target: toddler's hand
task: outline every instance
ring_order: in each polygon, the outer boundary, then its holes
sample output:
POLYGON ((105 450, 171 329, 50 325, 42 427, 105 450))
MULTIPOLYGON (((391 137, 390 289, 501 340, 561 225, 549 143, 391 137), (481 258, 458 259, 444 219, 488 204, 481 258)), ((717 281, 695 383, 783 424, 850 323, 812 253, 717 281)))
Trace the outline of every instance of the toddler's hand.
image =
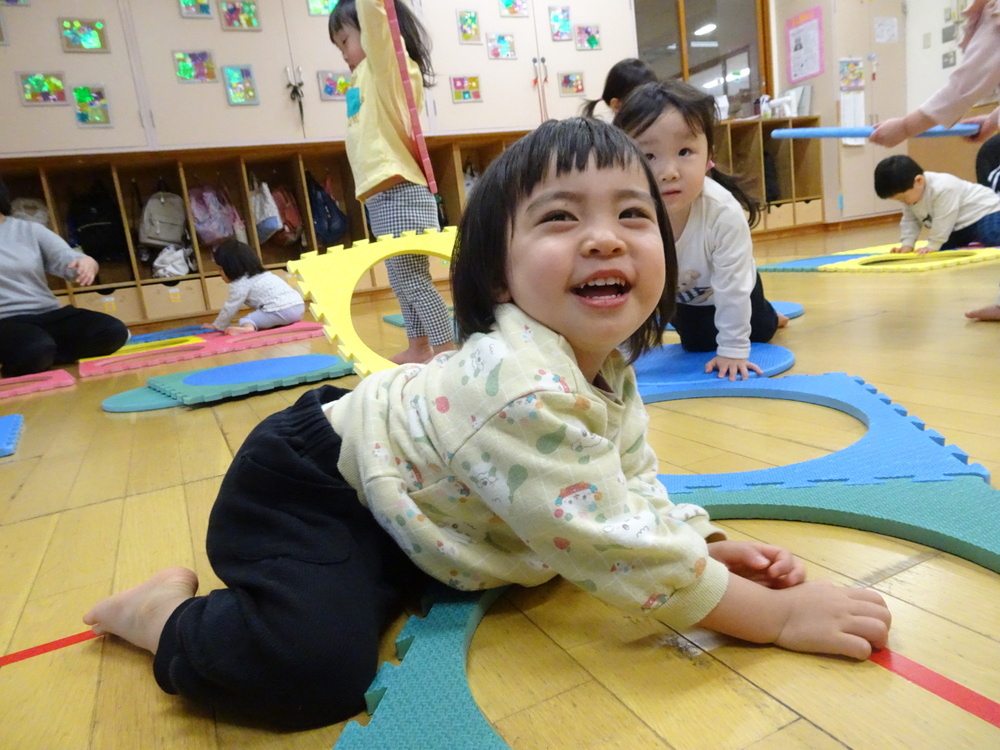
POLYGON ((708 544, 709 555, 714 559, 725 564, 729 572, 770 588, 785 588, 798 585, 805 581, 806 577, 804 564, 786 549, 778 546, 755 542, 720 541, 708 544))
POLYGON ((753 371, 759 375, 763 375, 761 368, 747 359, 737 359, 720 356, 716 356, 705 365, 705 373, 711 373, 713 370, 718 369, 720 378, 728 377, 729 381, 735 381, 737 374, 743 380, 749 379, 749 371, 753 371))
POLYGON ((891 615, 882 597, 876 591, 838 586, 828 581, 814 581, 780 591, 775 594, 792 598, 788 615, 775 641, 776 645, 795 651, 838 654, 861 660, 869 657, 873 649, 886 646, 891 620, 891 615))
POLYGON ((921 246, 913 251, 920 255, 925 255, 931 253, 932 251, 930 247, 926 245, 921 246))
POLYGON ((893 248, 890 252, 893 253, 909 253, 914 251, 914 248, 911 246, 907 246, 904 245, 893 248))

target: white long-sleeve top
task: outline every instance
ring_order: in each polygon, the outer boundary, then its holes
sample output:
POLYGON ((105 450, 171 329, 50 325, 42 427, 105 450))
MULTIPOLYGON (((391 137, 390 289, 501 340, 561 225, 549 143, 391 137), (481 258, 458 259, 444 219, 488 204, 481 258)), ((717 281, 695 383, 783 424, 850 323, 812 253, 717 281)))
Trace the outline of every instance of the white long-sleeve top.
POLYGON ((636 388, 635 374, 616 350, 601 367, 601 389, 586 380, 567 341, 510 303, 497 307, 495 327, 487 334, 474 334, 458 351, 442 354, 426 365, 403 366, 368 375, 351 393, 323 407, 342 442, 338 469, 378 520, 414 562, 429 574, 458 589, 475 590, 513 583, 534 586, 560 575, 612 605, 683 629, 701 620, 718 604, 728 585, 728 570, 708 555, 706 538, 725 537, 698 505, 672 503, 657 478, 657 457, 647 441, 648 416, 636 388))
POLYGON ((678 303, 693 305, 714 305, 716 309, 714 321, 718 330, 716 355, 737 359, 746 359, 750 354, 751 312, 750 295, 756 283, 756 273, 750 229, 743 208, 730 192, 707 176, 702 193, 694 202, 685 228, 675 243, 679 267, 678 303))
POLYGON ((937 251, 946 242, 953 231, 964 229, 989 214, 1000 211, 1000 196, 985 186, 963 180, 951 174, 924 171, 925 188, 920 200, 911 205, 904 205, 900 225, 901 245, 914 247, 923 226, 931 227, 927 245, 931 251, 937 251))
POLYGON ((224 329, 244 304, 254 310, 273 312, 304 303, 302 295, 275 274, 266 272, 252 276, 244 276, 230 282, 228 299, 222 307, 213 325, 216 329, 224 329))

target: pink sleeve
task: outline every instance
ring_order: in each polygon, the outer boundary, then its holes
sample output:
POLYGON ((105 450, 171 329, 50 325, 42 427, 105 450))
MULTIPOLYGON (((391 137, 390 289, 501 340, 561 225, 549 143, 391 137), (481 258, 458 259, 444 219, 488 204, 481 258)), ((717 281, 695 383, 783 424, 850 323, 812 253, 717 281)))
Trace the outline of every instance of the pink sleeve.
POLYGON ((1000 85, 1000 0, 988 0, 979 25, 965 50, 963 61, 950 75, 947 85, 939 90, 920 106, 919 110, 941 125, 950 127, 966 115, 970 108, 1000 85))

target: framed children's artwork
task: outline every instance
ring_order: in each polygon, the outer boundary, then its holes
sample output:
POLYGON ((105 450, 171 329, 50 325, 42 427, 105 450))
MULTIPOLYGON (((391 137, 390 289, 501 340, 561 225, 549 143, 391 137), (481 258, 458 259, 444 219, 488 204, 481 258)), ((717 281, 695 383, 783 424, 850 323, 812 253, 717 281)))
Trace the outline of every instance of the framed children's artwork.
POLYGON ((311 16, 329 16, 337 5, 337 0, 307 0, 308 8, 308 14, 311 16))
POLYGON ((450 78, 453 103, 466 103, 481 102, 482 98, 479 75, 474 76, 456 76, 450 78))
POLYGON ((63 52, 92 52, 105 53, 109 51, 105 24, 103 20, 90 19, 60 18, 58 21, 63 52))
POLYGON ((571 72, 569 73, 559 73, 558 76, 560 96, 567 97, 581 97, 585 95, 583 72, 571 72))
POLYGON ((215 82, 217 78, 215 65, 210 51, 173 51, 175 71, 177 78, 182 82, 200 83, 215 82))
POLYGON ((230 31, 259 31, 261 27, 258 12, 258 3, 254 1, 228 2, 220 0, 219 9, 220 22, 223 30, 230 31))
POLYGON ((345 100, 350 84, 351 76, 350 72, 326 71, 319 71, 317 72, 321 100, 345 100))
POLYGON ((178 0, 180 9, 181 16, 185 18, 212 18, 212 5, 210 1, 196 0, 178 0))
POLYGON ((597 25, 579 25, 575 27, 575 45, 577 50, 601 50, 600 33, 600 27, 597 25))
POLYGON ((487 48, 489 59, 516 59, 516 54, 513 34, 487 34, 487 48))
POLYGON ((500 6, 500 14, 504 17, 528 17, 529 13, 528 6, 528 0, 499 0, 500 6))
POLYGON ((479 21, 479 15, 477 11, 471 10, 457 10, 459 38, 459 44, 482 44, 482 33, 479 21))
POLYGON ((259 101, 252 66, 248 65, 222 66, 223 79, 229 104, 234 106, 249 105, 258 105, 259 101))
POLYGON ((553 41, 570 41, 572 38, 572 33, 570 21, 570 6, 551 6, 548 8, 551 37, 553 41))
POLYGON ((80 127, 112 127, 110 112, 105 87, 101 84, 73 86, 73 101, 77 123, 80 127))
POLYGON ((67 95, 64 82, 65 74, 61 72, 19 72, 15 74, 21 91, 21 103, 28 106, 51 105, 59 105, 68 104, 67 95))

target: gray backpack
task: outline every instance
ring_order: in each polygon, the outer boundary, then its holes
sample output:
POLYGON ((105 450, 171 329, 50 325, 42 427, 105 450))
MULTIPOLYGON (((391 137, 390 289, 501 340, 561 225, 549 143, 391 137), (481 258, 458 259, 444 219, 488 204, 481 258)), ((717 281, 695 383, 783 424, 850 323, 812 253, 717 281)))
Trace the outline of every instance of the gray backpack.
POLYGON ((186 210, 182 196, 167 192, 161 191, 153 194, 147 201, 143 209, 139 229, 139 244, 157 247, 165 247, 169 245, 182 245, 187 226, 186 210))

